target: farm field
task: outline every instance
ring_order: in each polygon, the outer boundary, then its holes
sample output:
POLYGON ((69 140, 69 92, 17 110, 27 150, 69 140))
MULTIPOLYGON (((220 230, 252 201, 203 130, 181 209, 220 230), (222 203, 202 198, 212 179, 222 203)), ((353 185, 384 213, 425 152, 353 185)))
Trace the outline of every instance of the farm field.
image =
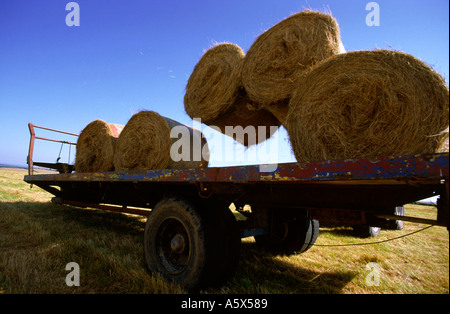
MULTIPOLYGON (((95 293, 142 294, 182 294, 187 292, 180 287, 148 273, 145 266, 142 244, 145 219, 137 216, 51 204, 52 195, 35 186, 31 188, 22 180, 27 171, 19 169, 0 168, 0 293, 12 294, 95 293), (80 267, 80 286, 70 286, 66 285, 66 264, 76 262, 80 267)), ((423 229, 425 225, 406 222, 402 231, 382 231, 377 238, 363 239, 353 237, 351 228, 339 226, 321 226, 318 241, 310 250, 300 255, 284 256, 274 256, 256 247, 253 238, 243 239, 239 267, 233 277, 224 286, 202 290, 202 294, 449 294, 449 234, 446 228, 434 226, 405 237, 401 236, 423 229), (391 241, 383 242, 393 238, 399 238, 391 241)), ((407 204, 405 213, 426 218, 435 218, 435 207, 407 204)))

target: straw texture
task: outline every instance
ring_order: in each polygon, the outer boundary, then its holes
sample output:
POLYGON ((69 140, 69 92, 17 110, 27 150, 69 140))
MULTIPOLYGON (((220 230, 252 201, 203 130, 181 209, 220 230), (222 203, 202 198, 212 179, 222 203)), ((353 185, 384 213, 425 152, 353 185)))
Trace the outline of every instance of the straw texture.
POLYGON ((423 62, 405 53, 383 50, 351 52, 335 56, 316 65, 298 80, 297 89, 290 102, 287 120, 287 128, 294 153, 298 161, 320 160, 338 158, 358 158, 410 154, 432 153, 437 151, 448 131, 449 117, 449 91, 443 78, 423 62))
POLYGON ((142 111, 133 115, 127 123, 117 141, 116 150, 114 157, 114 165, 117 171, 147 169, 151 170, 160 169, 165 169, 169 162, 171 142, 170 135, 170 129, 165 119, 157 113, 152 111, 142 111))
POLYGON ((132 116, 132 117, 127 123, 118 139, 114 159, 114 165, 117 170, 148 170, 171 169, 194 168, 207 167, 209 158, 209 151, 208 146, 200 131, 194 129, 171 119, 164 117, 153 111, 142 111, 132 116), (180 160, 175 160, 171 158, 171 149, 174 148, 173 155, 175 158, 182 156, 180 160), (171 131, 175 126, 180 128, 173 132, 173 139, 171 136, 171 131))
POLYGON ((110 171, 114 169, 113 160, 116 141, 123 128, 122 125, 107 123, 101 120, 95 120, 87 125, 81 132, 77 142, 76 158, 75 163, 75 172, 99 172, 110 171))
POLYGON ((342 48, 338 23, 331 15, 313 11, 304 11, 290 16, 269 29, 258 37, 246 54, 242 72, 242 83, 250 98, 260 105, 270 108, 272 104, 284 101, 287 106, 287 101, 292 95, 294 89, 297 85, 295 81, 299 75, 313 65, 331 56, 338 54, 342 48))
POLYGON ((239 89, 241 85, 240 74, 240 64, 245 55, 239 46, 229 43, 221 43, 206 51, 195 67, 188 81, 184 98, 185 112, 192 118, 201 118, 202 122, 207 123, 216 118, 223 113, 227 111, 237 98, 239 89))

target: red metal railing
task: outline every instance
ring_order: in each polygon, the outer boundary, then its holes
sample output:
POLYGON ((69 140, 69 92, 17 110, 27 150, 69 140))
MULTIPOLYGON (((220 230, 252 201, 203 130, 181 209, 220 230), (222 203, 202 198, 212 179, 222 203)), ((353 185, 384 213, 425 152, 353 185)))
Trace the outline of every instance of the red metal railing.
MULTIPOLYGON (((79 136, 79 134, 72 133, 58 130, 44 127, 35 125, 31 124, 33 123, 28 123, 30 134, 30 139, 29 150, 27 158, 28 170, 28 174, 31 175, 33 174, 33 166, 34 164, 38 165, 39 164, 33 161, 33 157, 34 145, 35 139, 60 143, 64 144, 75 145, 76 147, 76 143, 61 140, 53 139, 37 136, 34 129, 37 128, 45 130, 64 134, 74 136, 79 136)), ((51 165, 55 165, 54 169, 58 169, 55 164, 39 163, 41 165, 46 165, 51 167, 51 165)))

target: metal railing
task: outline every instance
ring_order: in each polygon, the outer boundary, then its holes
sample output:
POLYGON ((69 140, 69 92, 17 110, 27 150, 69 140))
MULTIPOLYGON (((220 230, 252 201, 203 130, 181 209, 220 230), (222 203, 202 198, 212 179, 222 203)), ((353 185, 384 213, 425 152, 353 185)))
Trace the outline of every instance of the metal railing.
POLYGON ((48 138, 37 136, 36 137, 35 128, 37 128, 45 130, 64 134, 74 136, 79 136, 79 134, 72 133, 58 130, 40 126, 34 125, 32 123, 28 123, 30 134, 30 139, 29 150, 27 158, 28 170, 28 174, 31 175, 33 174, 33 165, 41 166, 58 170, 60 172, 66 172, 72 167, 67 164, 58 163, 60 162, 54 163, 34 162, 33 160, 34 144, 36 139, 41 140, 54 142, 71 145, 76 145, 76 143, 67 141, 48 138))

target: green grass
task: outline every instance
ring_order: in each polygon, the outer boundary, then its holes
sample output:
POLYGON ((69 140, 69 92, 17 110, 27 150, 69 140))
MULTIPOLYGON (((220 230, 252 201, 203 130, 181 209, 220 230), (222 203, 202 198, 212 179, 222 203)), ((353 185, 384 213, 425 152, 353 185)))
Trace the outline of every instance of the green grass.
MULTIPOLYGON (((23 181, 24 171, 0 169, 0 292, 11 293, 187 293, 182 288, 147 272, 143 256, 142 241, 145 219, 137 216, 53 204, 49 202, 51 195, 37 187, 32 188, 23 181), (69 272, 64 269, 68 262, 77 262, 80 266, 80 286, 68 287, 64 281, 69 272)), ((345 244, 365 243, 393 238, 421 229, 424 225, 406 223, 403 231, 382 231, 376 239, 361 239, 352 237, 350 228, 342 227, 322 226, 316 245, 303 254, 290 256, 272 256, 256 247, 252 238, 243 239, 240 262, 236 274, 222 287, 204 290, 200 293, 232 293, 239 294, 250 293, 297 294, 322 293, 329 294, 416 293, 425 294, 436 293, 440 294, 449 293, 449 233, 444 227, 433 227, 410 236, 383 243, 360 246, 335 246, 345 244), (368 286, 365 281, 372 271, 365 266, 372 262, 377 263, 380 273, 379 286, 368 286)), ((435 216, 434 207, 407 205, 407 214, 431 218, 435 216)))

